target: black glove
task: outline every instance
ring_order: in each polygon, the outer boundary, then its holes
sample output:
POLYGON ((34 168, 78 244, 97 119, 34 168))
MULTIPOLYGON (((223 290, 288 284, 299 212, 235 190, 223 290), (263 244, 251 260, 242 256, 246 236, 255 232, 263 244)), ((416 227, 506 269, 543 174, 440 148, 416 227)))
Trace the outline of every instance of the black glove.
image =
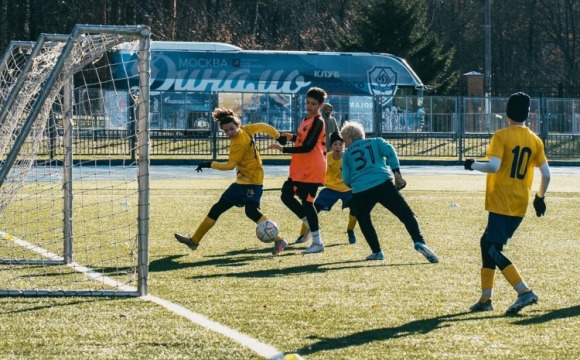
POLYGON ((279 144, 282 145, 286 145, 287 141, 288 140, 286 136, 281 135, 276 139, 279 144))
POLYGON ((403 179, 399 168, 395 169, 392 169, 394 176, 394 183, 395 187, 397 190, 401 190, 406 187, 406 181, 403 179))
POLYGON ((201 169, 206 168, 211 168, 211 162, 207 161, 209 162, 204 162, 200 163, 196 169, 194 170, 197 172, 202 172, 203 170, 201 169))
POLYGON ((464 166, 465 170, 468 170, 473 171, 472 164, 476 161, 473 159, 467 159, 466 161, 465 159, 464 166))
POLYGON ((545 197, 540 198, 536 193, 533 203, 534 208, 536 212, 537 217, 540 217, 544 215, 546 210, 545 197))

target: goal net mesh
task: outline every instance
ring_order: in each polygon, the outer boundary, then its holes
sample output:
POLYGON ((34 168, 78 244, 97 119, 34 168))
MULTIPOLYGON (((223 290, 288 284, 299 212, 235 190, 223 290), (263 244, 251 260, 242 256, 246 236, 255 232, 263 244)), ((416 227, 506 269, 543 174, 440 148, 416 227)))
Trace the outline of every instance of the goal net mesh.
POLYGON ((148 44, 148 33, 137 27, 101 27, 84 31, 77 26, 71 36, 62 41, 42 37, 31 47, 16 47, 6 52, 0 65, 0 103, 3 107, 0 119, 0 217, 0 277, 0 295, 142 295, 146 272, 140 252, 147 250, 143 240, 143 197, 147 165, 148 157, 143 149, 147 149, 148 128, 148 97, 139 96, 140 90, 148 86, 140 83, 140 78, 129 78, 117 70, 133 64, 115 64, 113 53, 121 48, 135 48, 134 66, 147 66, 149 54, 140 44, 148 44), (118 147, 123 147, 124 156, 119 156, 118 147))

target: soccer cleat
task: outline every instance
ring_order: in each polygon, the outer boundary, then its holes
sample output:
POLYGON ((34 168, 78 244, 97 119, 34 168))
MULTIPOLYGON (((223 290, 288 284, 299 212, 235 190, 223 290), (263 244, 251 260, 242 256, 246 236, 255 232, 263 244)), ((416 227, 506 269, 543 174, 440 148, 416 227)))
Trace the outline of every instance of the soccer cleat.
POLYGON ((348 229, 347 230, 348 240, 350 244, 355 244, 357 240, 355 234, 354 235, 354 230, 348 229))
POLYGON ((414 247, 414 249, 421 253, 430 263, 437 263, 440 261, 439 260, 436 254, 428 247, 423 243, 419 242, 415 242, 414 247))
POLYGON ((309 241, 310 240, 312 236, 311 231, 307 231, 304 235, 300 235, 295 242, 297 244, 305 243, 309 241))
POLYGON ((384 255, 382 251, 380 251, 376 253, 372 253, 368 256, 366 258, 367 261, 376 260, 384 260, 384 255))
POLYGON ((186 235, 175 233, 174 235, 178 242, 179 242, 187 246, 192 250, 196 250, 199 244, 195 244, 192 239, 192 238, 186 235))
POLYGON ((491 299, 485 302, 479 302, 479 301, 470 307, 470 311, 473 312, 489 311, 493 310, 492 300, 491 299))
POLYGON ((284 239, 280 239, 282 240, 275 240, 274 249, 272 253, 274 255, 278 255, 283 251, 284 251, 288 244, 284 239))
POLYGON ((321 242, 320 244, 313 244, 309 247, 304 250, 303 253, 303 254, 307 254, 324 252, 324 246, 321 242))
POLYGON ((516 314, 525 307, 533 304, 537 303, 538 299, 537 295, 533 291, 529 291, 518 296, 517 300, 506 310, 506 315, 516 314))

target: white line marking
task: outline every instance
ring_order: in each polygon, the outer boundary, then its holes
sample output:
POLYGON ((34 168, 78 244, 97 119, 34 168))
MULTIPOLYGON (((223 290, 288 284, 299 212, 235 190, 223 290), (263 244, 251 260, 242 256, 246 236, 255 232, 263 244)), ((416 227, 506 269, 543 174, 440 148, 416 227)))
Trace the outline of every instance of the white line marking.
MULTIPOLYGON (((267 359, 276 360, 280 360, 284 358, 285 354, 272 346, 211 320, 200 314, 193 312, 188 309, 164 299, 151 295, 139 297, 143 300, 148 301, 159 305, 176 314, 185 318, 198 325, 227 337, 267 359)), ((92 279, 127 292, 138 292, 135 287, 128 286, 82 265, 72 261, 68 266, 92 279)), ((60 261, 64 261, 63 257, 18 238, 13 238, 12 241, 21 246, 27 249, 35 252, 51 260, 60 261)), ((0 231, 0 237, 4 238, 8 235, 0 231)), ((294 359, 302 359, 295 355, 294 359)))

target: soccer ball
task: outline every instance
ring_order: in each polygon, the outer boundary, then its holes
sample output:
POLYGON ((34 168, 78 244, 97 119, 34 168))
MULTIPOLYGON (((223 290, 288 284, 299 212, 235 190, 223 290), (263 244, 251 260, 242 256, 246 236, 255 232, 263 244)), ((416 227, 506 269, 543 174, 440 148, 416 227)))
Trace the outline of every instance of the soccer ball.
POLYGON ((265 243, 269 243, 274 241, 277 236, 279 231, 278 227, 276 223, 270 220, 265 220, 257 225, 256 230, 256 235, 259 240, 265 243))

